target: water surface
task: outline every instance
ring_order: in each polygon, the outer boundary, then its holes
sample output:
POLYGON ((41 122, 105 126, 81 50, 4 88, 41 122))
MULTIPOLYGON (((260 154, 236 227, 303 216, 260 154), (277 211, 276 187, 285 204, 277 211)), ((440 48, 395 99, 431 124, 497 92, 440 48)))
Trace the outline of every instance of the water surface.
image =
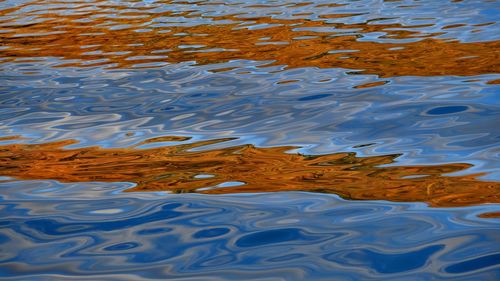
MULTIPOLYGON (((401 204, 385 202, 345 201, 333 196, 304 193, 279 193, 211 196, 194 194, 168 195, 157 193, 122 193, 130 184, 85 183, 64 185, 53 181, 18 181, 1 183, 0 187, 6 195, 2 196, 1 267, 0 278, 6 280, 265 280, 494 280, 500 277, 498 262, 499 224, 495 219, 478 219, 476 215, 492 208, 483 206, 458 209, 431 209, 422 204, 401 204)), ((498 204, 493 209, 500 212, 498 204)))
POLYGON ((0 280, 319 280, 500 280, 498 225, 500 194, 500 129, 498 125, 500 106, 500 3, 496 1, 369 1, 229 1, 7 0, 0 3, 0 239, 0 280))

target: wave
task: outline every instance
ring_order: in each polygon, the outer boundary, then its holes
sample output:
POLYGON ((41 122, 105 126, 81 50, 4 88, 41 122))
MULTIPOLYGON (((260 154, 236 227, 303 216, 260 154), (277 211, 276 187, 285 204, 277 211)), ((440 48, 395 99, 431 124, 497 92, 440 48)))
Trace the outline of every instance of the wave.
POLYGON ((476 217, 483 212, 500 210, 498 205, 448 209, 427 208, 424 204, 411 204, 368 201, 345 201, 335 196, 297 192, 208 196, 194 194, 122 193, 130 184, 81 183, 75 184, 63 184, 52 181, 16 181, 0 183, 0 187, 5 195, 0 203, 2 219, 0 232, 2 280, 155 280, 159 279, 178 280, 398 280, 406 279, 425 280, 493 280, 498 277, 499 227, 497 220, 476 217))

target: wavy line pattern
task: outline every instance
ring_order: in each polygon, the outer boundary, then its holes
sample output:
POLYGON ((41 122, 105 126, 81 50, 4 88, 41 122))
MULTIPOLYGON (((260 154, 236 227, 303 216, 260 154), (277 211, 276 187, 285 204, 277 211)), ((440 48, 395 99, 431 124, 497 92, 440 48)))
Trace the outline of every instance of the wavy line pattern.
POLYGON ((191 194, 175 195, 162 195, 158 193, 121 193, 130 184, 62 184, 52 181, 17 181, 0 183, 4 195, 1 203, 0 264, 2 280, 265 280, 450 280, 494 280, 499 277, 500 267, 498 261, 500 225, 493 220, 476 218, 477 214, 491 209, 484 206, 455 209, 430 209, 421 204, 407 204, 361 201, 344 201, 334 196, 303 193, 280 193, 212 196, 191 194))
POLYGON ((107 70, 101 67, 87 69, 77 68, 52 68, 49 62, 32 64, 6 63, 2 65, 5 92, 1 95, 0 132, 4 135, 23 135, 44 142, 74 139, 80 140, 80 146, 126 147, 154 137, 167 136, 191 136, 195 141, 230 137, 238 139, 223 145, 241 145, 250 143, 259 146, 302 146, 300 152, 310 154, 325 154, 350 151, 369 156, 376 155, 403 154, 397 161, 402 165, 469 163, 475 166, 465 173, 488 173, 482 178, 498 180, 500 176, 498 145, 500 133, 496 118, 500 111, 497 95, 500 85, 488 84, 497 74, 468 77, 401 77, 386 79, 387 84, 367 88, 354 86, 375 83, 381 79, 368 75, 351 75, 348 70, 307 68, 289 70, 248 61, 235 61, 225 64, 201 66, 177 64, 158 69, 136 70, 107 70), (214 73, 210 70, 231 66, 234 70, 214 73))
POLYGON ((497 1, 365 0, 360 1, 292 0, 261 1, 189 0, 5 0, 0 2, 0 280, 468 280, 500 280, 499 206, 500 156, 498 117, 500 113, 500 6, 497 1), (331 192, 350 199, 426 202, 441 209, 431 208, 424 203, 398 203, 383 201, 347 201, 334 195, 306 193, 297 190, 331 192), (238 192, 270 192, 238 194, 169 194, 159 191, 215 193, 238 192))
POLYGON ((63 5, 57 1, 38 1, 5 9, 0 20, 2 49, 0 55, 8 60, 24 57, 61 57, 74 60, 64 65, 108 65, 114 67, 150 67, 172 63, 195 61, 199 64, 210 64, 239 59, 264 61, 273 60, 274 64, 295 67, 349 68, 383 76, 400 76, 471 75, 498 73, 500 66, 496 62, 500 59, 497 26, 498 7, 491 3, 480 1, 453 4, 430 1, 365 1, 359 3, 340 2, 330 7, 321 1, 300 4, 289 0, 277 1, 270 5, 259 5, 261 1, 250 1, 239 3, 228 1, 213 2, 149 1, 96 1, 74 2, 63 5))
POLYGON ((226 193, 292 191, 309 191, 338 194, 345 198, 355 200, 379 199, 395 201, 418 202, 427 202, 433 206, 462 206, 486 203, 500 203, 500 183, 480 181, 473 176, 450 177, 445 174, 462 172, 472 165, 460 163, 444 165, 420 166, 398 166, 380 167, 386 165, 393 164, 399 155, 358 157, 353 153, 340 153, 324 155, 306 155, 285 153, 295 148, 289 147, 257 148, 251 145, 236 146, 223 149, 191 151, 232 139, 226 139, 189 143, 187 138, 177 137, 162 137, 148 140, 135 147, 118 149, 89 148, 71 149, 63 149, 66 145, 75 144, 75 141, 27 145, 17 144, 0 146, 0 174, 21 179, 51 179, 66 182, 131 182, 137 185, 128 191, 166 191, 176 193, 198 192, 215 194, 226 193), (174 140, 181 144, 152 148, 143 148, 152 144, 167 143, 174 140))

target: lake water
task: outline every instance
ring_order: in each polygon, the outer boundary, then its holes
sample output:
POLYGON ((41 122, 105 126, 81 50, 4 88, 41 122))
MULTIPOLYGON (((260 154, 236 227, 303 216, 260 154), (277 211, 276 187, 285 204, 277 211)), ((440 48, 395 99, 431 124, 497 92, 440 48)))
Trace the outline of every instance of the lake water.
POLYGON ((7 0, 0 3, 0 280, 496 280, 500 279, 500 53, 500 1, 228 1, 101 1, 7 0))

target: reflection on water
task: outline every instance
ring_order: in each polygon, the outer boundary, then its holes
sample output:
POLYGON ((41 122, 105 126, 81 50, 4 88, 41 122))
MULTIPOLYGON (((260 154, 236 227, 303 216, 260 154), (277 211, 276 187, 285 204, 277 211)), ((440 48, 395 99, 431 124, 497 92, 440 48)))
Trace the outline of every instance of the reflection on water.
POLYGON ((173 63, 193 61, 199 64, 209 64, 226 62, 237 59, 272 61, 274 65, 285 65, 292 67, 350 68, 384 77, 410 75, 426 76, 443 75, 475 75, 500 72, 500 41, 495 41, 496 18, 488 13, 494 13, 493 5, 482 1, 472 4, 455 4, 444 15, 432 9, 450 8, 449 4, 411 2, 413 6, 403 5, 400 1, 390 2, 341 4, 327 7, 321 1, 299 5, 290 1, 277 1, 270 5, 253 5, 248 0, 243 3, 223 2, 189 2, 167 1, 148 2, 126 1, 98 1, 72 2, 63 6, 59 1, 34 1, 2 10, 0 41, 2 45, 0 55, 9 61, 21 57, 57 57, 74 60, 63 66, 108 65, 112 67, 144 67, 161 66, 164 62, 173 63), (486 37, 489 41, 478 40, 486 37), (465 14, 465 9, 473 9, 465 14))
MULTIPOLYGON (((133 182, 137 184, 131 191, 164 190, 179 193, 191 192, 218 193, 288 191, 292 190, 315 191, 340 194, 343 198, 354 199, 377 199, 397 201, 425 201, 434 206, 457 206, 484 203, 500 203, 500 183, 477 181, 472 176, 448 177, 442 175, 460 171, 472 166, 468 164, 452 164, 433 166, 404 166, 378 167, 381 165, 393 163, 397 155, 376 156, 359 158, 353 153, 344 153, 316 156, 284 153, 294 147, 257 148, 251 145, 238 146, 221 149, 198 151, 189 151, 195 148, 225 141, 219 140, 145 149, 104 149, 100 148, 62 149, 66 145, 73 144, 73 141, 34 145, 15 144, 0 146, 0 174, 25 179, 54 179, 65 182, 87 182, 91 181, 112 182, 133 182)), ((161 141, 178 141, 184 139, 179 137, 165 138, 146 140, 145 144, 161 141)))
POLYGON ((344 201, 333 196, 302 193, 288 193, 208 196, 195 194, 167 195, 148 193, 123 193, 118 191, 128 187, 122 184, 60 184, 50 181, 0 183, 0 188, 4 194, 0 212, 2 219, 0 232, 1 256, 1 277, 8 280, 333 280, 496 280, 499 276, 498 253, 500 224, 490 219, 480 219, 475 216, 486 210, 485 206, 454 209, 430 209, 422 205, 359 201, 344 201))
POLYGON ((39 62, 2 63, 4 83, 0 88, 6 90, 0 97, 0 133, 4 135, 19 135, 35 139, 38 143, 73 139, 80 140, 80 146, 127 147, 150 138, 172 135, 193 137, 195 141, 236 137, 232 142, 220 143, 218 147, 251 144, 263 147, 286 146, 300 146, 303 154, 328 154, 342 152, 355 152, 362 156, 401 154, 395 165, 425 165, 459 163, 467 163, 475 165, 463 172, 470 174, 484 173, 481 179, 500 180, 498 144, 500 130, 496 117, 500 111, 498 93, 500 85, 486 83, 500 76, 496 74, 462 77, 449 76, 380 78, 372 75, 351 74, 349 70, 309 68, 287 69, 276 66, 263 66, 263 62, 239 60, 223 64, 198 66, 188 63, 171 65, 156 69, 119 69, 111 70, 100 67, 90 68, 54 68, 60 61, 55 58, 39 62), (222 67, 234 68, 221 72, 212 72, 222 67))
POLYGON ((364 0, 360 1, 276 1, 64 0, 7 0, 0 2, 0 268, 0 279, 13 280, 390 280, 500 280, 498 235, 500 156, 498 116, 500 112, 500 6, 497 1, 364 0), (421 203, 369 202, 344 199, 426 202, 432 206, 461 208, 432 209, 421 203), (172 192, 215 193, 219 195, 192 194, 165 194, 172 192), (310 191, 336 194, 304 193, 310 191))

